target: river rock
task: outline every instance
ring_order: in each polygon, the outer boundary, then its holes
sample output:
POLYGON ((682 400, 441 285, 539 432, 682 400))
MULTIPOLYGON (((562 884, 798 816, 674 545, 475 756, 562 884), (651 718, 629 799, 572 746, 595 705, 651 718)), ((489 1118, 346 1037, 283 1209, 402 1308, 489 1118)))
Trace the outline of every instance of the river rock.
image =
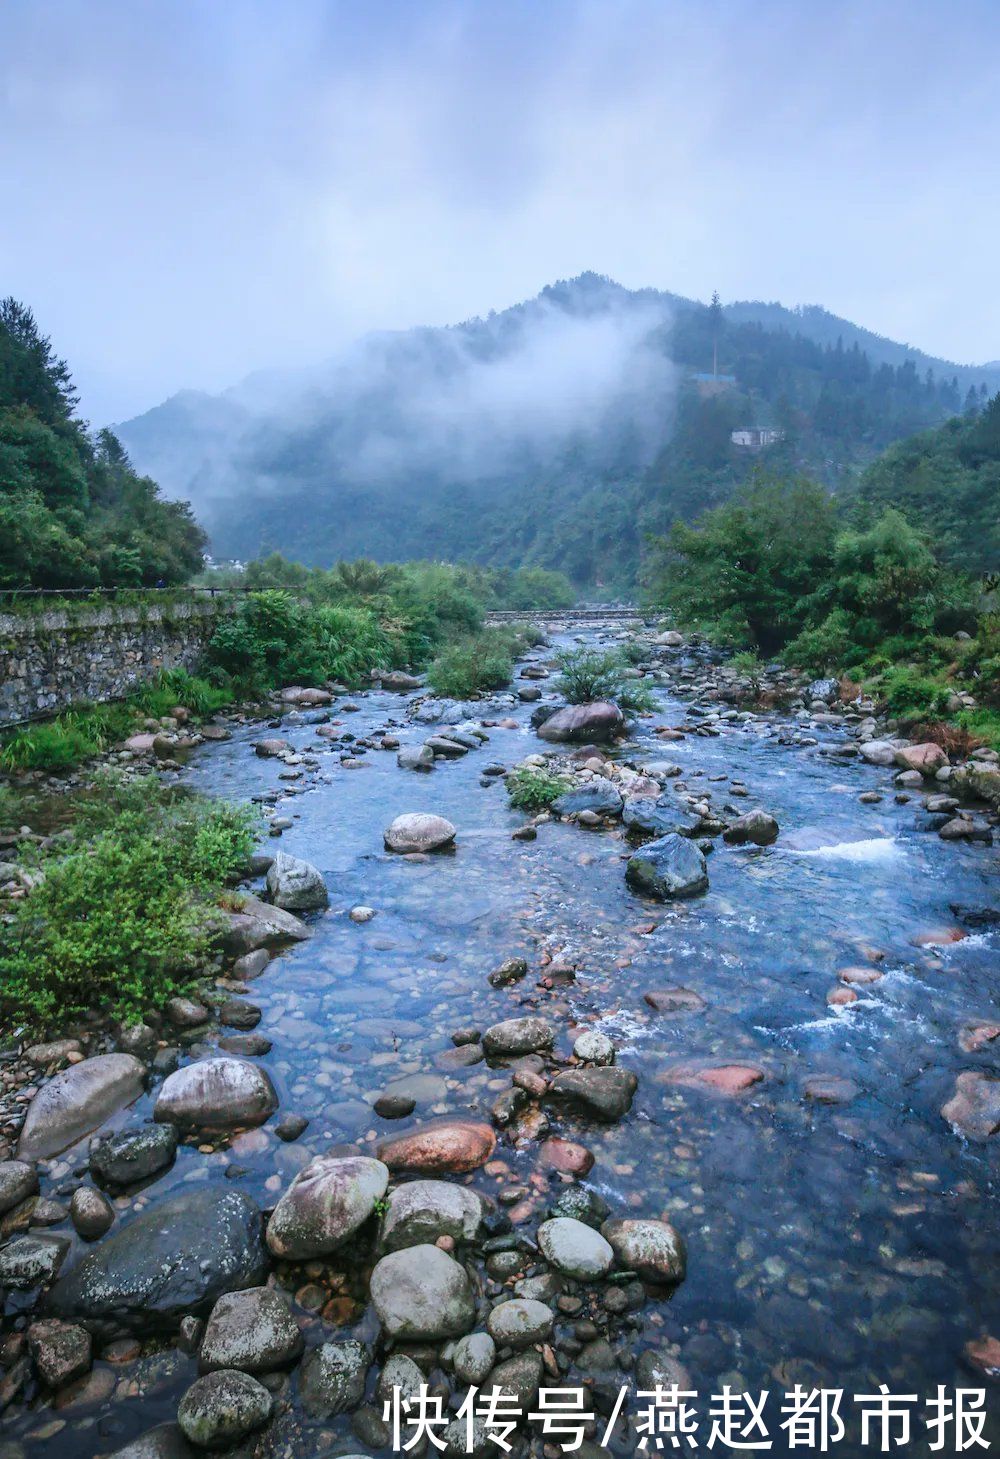
POLYGON ((979 1142, 985 1141, 1000 1131, 1000 1079, 978 1071, 965 1071, 957 1076, 953 1096, 943 1107, 941 1113, 950 1124, 969 1139, 979 1142))
POLYGON ((419 1171, 434 1173, 465 1173, 481 1166, 492 1156, 496 1143, 495 1133, 489 1125, 471 1121, 447 1120, 422 1126, 382 1142, 377 1149, 378 1156, 392 1172, 419 1171))
POLYGON ((693 842, 677 834, 670 834, 657 840, 649 842, 630 857, 626 869, 626 881, 633 890, 660 900, 667 900, 695 896, 707 890, 709 884, 705 856, 693 842))
POLYGON ((224 1292, 260 1285, 268 1266, 260 1210, 246 1195, 229 1187, 207 1186, 151 1205, 116 1234, 79 1260, 58 1282, 48 1297, 52 1314, 68 1319, 127 1328, 173 1327, 186 1315, 197 1315, 209 1309, 224 1292))
POLYGON ((153 1125, 138 1129, 122 1131, 96 1146, 91 1152, 89 1165, 93 1175, 104 1184, 124 1186, 144 1180, 172 1164, 176 1154, 178 1139, 176 1130, 171 1126, 153 1125))
POLYGON ((82 1186, 74 1191, 70 1203, 70 1216, 74 1227, 83 1240, 92 1241, 104 1235, 114 1223, 114 1208, 104 1195, 92 1187, 82 1186))
POLYGON ((394 1389, 399 1392, 401 1400, 415 1399, 426 1382, 423 1372, 411 1358, 403 1354, 393 1354, 386 1361, 379 1376, 376 1388, 376 1396, 384 1402, 392 1402, 394 1389))
POLYGON ((474 1386, 480 1386, 492 1369, 496 1360, 496 1345, 492 1337, 483 1332, 469 1334, 455 1345, 453 1356, 453 1367, 455 1375, 462 1383, 474 1386))
POLYGON ((310 1352, 302 1366, 299 1385, 301 1400, 308 1414, 315 1418, 325 1419, 358 1407, 364 1399, 367 1372, 370 1365, 368 1350, 358 1341, 346 1341, 338 1343, 326 1343, 310 1352))
POLYGON ((397 764, 400 768, 420 772, 426 772, 433 769, 435 757, 433 749, 429 744, 401 746, 397 754, 397 764))
POLYGON ((475 1192, 463 1186, 444 1181, 416 1180, 395 1188, 389 1196, 380 1234, 380 1249, 389 1252, 423 1244, 433 1244, 440 1236, 446 1236, 457 1242, 471 1242, 477 1234, 483 1215, 482 1200, 475 1192))
POLYGON ((178 1410, 178 1424, 188 1440, 199 1449, 219 1450, 228 1449, 265 1425, 271 1417, 273 1399, 267 1389, 250 1375, 234 1370, 220 1370, 198 1379, 182 1397, 178 1410))
POLYGON ((906 745, 895 749, 895 762, 903 771, 918 771, 923 777, 932 777, 939 769, 948 764, 948 755, 942 747, 932 742, 915 745, 906 745))
POLYGON ((0 1289, 29 1290, 53 1280, 68 1252, 70 1243, 68 1238, 54 1235, 32 1235, 17 1236, 0 1249, 0 1289))
POLYGON ((573 1051, 576 1058, 582 1062, 598 1065, 609 1065, 614 1063, 616 1054, 615 1047, 610 1038, 598 1031, 588 1029, 581 1033, 574 1042, 573 1051))
POLYGON ((705 1001, 697 992, 678 986, 662 989, 646 991, 643 996, 648 1006, 657 1012, 670 1015, 704 1012, 706 1005, 705 1001))
POLYGON ((679 1391, 693 1391, 693 1381, 688 1371, 678 1359, 668 1352, 646 1349, 636 1360, 635 1370, 637 1391, 651 1391, 658 1388, 670 1390, 675 1385, 679 1391))
POLYGON ((371 1299, 387 1336, 398 1341, 436 1341, 465 1334, 473 1324, 475 1313, 474 1297, 467 1273, 461 1265, 436 1245, 418 1245, 383 1256, 373 1270, 370 1283, 371 1299))
POLYGON ((645 1280, 666 1285, 673 1285, 683 1281, 686 1274, 686 1249, 681 1236, 669 1222, 652 1219, 611 1219, 602 1224, 601 1233, 611 1246, 620 1265, 624 1268, 635 1271, 645 1280))
POLYGON ((557 1137, 552 1137, 543 1142, 539 1150, 539 1162, 542 1167, 573 1175, 581 1178, 587 1175, 593 1166, 595 1158, 592 1152, 584 1145, 557 1137))
POLYGON ((487 1322, 488 1332, 498 1347, 524 1348, 546 1340, 551 1332, 554 1319, 553 1311, 542 1302, 528 1299, 515 1298, 498 1304, 490 1313, 487 1322))
POLYGON ((279 850, 267 872, 266 883, 274 905, 285 910, 294 911, 315 910, 329 905, 329 894, 322 874, 313 864, 279 850))
POLYGON ((263 758, 277 757, 291 750, 292 746, 289 741, 279 738, 265 738, 255 743, 254 747, 257 755, 263 758))
POLYGON ((599 815, 617 816, 621 813, 623 804, 622 795, 614 783, 603 777, 596 778, 562 794, 552 804, 552 808, 559 816, 570 816, 586 810, 599 815))
POLYGON ((283 943, 306 940, 311 936, 309 928, 292 913, 248 895, 243 895, 238 910, 229 914, 227 929, 223 936, 223 948, 231 957, 238 958, 262 948, 280 947, 283 943))
POLYGON ((605 1237, 593 1228, 574 1218, 561 1216, 543 1222, 538 1229, 538 1244, 546 1260, 562 1274, 581 1280, 591 1280, 604 1276, 612 1268, 615 1252, 605 1237))
POLYGON ((31 1324, 28 1333, 29 1348, 40 1378, 49 1388, 61 1388, 89 1371, 91 1365, 92 1339, 90 1333, 80 1326, 53 1319, 44 1319, 31 1324))
POLYGON ((18 1143, 17 1155, 24 1160, 48 1159, 66 1149, 102 1124, 111 1116, 135 1101, 143 1093, 144 1067, 132 1054, 114 1053, 87 1059, 59 1073, 41 1088, 31 1103, 18 1143))
POLYGON ((453 843, 456 835, 456 829, 451 822, 440 816, 427 813, 407 813, 396 818, 384 832, 384 844, 388 851, 404 854, 429 852, 445 848, 453 843))
POLYGON ((773 817, 762 811, 756 810, 732 822, 723 833, 723 838, 728 844, 735 845, 753 844, 761 847, 770 845, 777 840, 779 833, 779 824, 773 817))
POLYGON ((22 1161, 10 1160, 0 1162, 0 1215, 5 1214, 26 1199, 38 1192, 39 1184, 37 1173, 32 1166, 22 1161))
POLYGON ((275 1209, 267 1228, 267 1245, 275 1255, 290 1260, 302 1260, 330 1253, 338 1248, 369 1218, 388 1188, 389 1170, 381 1161, 365 1157, 347 1157, 317 1156, 297 1175, 275 1209))
MULTIPOLYGON (((514 1400, 517 1410, 527 1412, 535 1407, 543 1370, 543 1360, 539 1353, 531 1349, 518 1353, 496 1365, 483 1385, 488 1391, 498 1387, 502 1394, 514 1400)), ((580 1453, 584 1452, 587 1446, 585 1441, 580 1453)), ((592 1459, 588 1454, 585 1459, 592 1459)))
POLYGON ((550 742, 588 743, 608 741, 622 736, 625 732, 625 719, 619 707, 612 702, 597 701, 589 704, 570 705, 550 715, 538 729, 539 736, 550 742))
POLYGON ((303 1350, 303 1338, 284 1297, 276 1290, 262 1286, 222 1295, 216 1303, 207 1322, 199 1354, 199 1364, 203 1372, 229 1368, 251 1373, 266 1372, 293 1362, 303 1350))
POLYGON ((264 1123, 277 1108, 278 1099, 270 1078, 263 1069, 242 1059, 230 1057, 213 1057, 178 1069, 164 1081, 154 1106, 154 1120, 188 1129, 227 1130, 240 1126, 256 1126, 264 1123))
POLYGON ((635 1074, 617 1065, 603 1067, 597 1066, 567 1070, 557 1075, 549 1087, 546 1098, 558 1105, 610 1124, 620 1119, 629 1111, 638 1081, 635 1074))
POLYGON ((491 1057, 520 1055, 552 1049, 555 1036, 553 1026, 545 1019, 534 1015, 506 1020, 491 1026, 485 1031, 482 1041, 486 1054, 491 1057))
POLYGON ((655 799, 645 796, 631 798, 624 803, 622 814, 623 823, 633 840, 642 837, 662 838, 671 834, 692 836, 701 825, 701 817, 695 813, 683 810, 673 795, 666 795, 655 799))
POLYGON ((895 765, 896 747, 888 741, 878 740, 872 740, 867 742, 861 742, 858 747, 859 754, 867 763, 877 766, 887 768, 895 765))
POLYGON ((115 1452, 111 1459, 192 1459, 196 1452, 191 1447, 177 1425, 173 1424, 163 1424, 155 1427, 115 1452))

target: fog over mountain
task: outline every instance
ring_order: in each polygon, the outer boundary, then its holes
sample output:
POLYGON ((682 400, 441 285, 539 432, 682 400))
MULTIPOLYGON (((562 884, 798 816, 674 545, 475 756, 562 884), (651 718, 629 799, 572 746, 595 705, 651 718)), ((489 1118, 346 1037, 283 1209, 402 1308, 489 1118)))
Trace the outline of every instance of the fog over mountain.
MULTIPOLYGON (((776 423, 776 413, 798 411, 803 420, 780 421, 785 434, 811 435, 812 419, 844 372, 837 355, 866 360, 865 371, 909 371, 904 382, 957 380, 956 390, 1000 385, 1000 370, 954 366, 858 328, 817 308, 793 312, 776 304, 733 303, 717 319, 702 305, 656 290, 628 290, 593 273, 547 287, 532 301, 455 326, 370 334, 316 370, 257 372, 218 396, 185 390, 118 429, 138 468, 154 477, 170 495, 190 499, 220 555, 247 557, 276 548, 317 564, 362 553, 388 559, 417 555, 554 562, 543 541, 552 510, 580 512, 582 496, 594 490, 633 492, 641 509, 690 511, 703 504, 678 462, 668 470, 663 459, 677 433, 679 400, 693 394, 688 408, 712 413, 718 427, 776 423), (716 388, 696 380, 717 364, 725 380, 716 388), (681 476, 691 499, 677 503, 681 476)), ((904 415, 889 439, 949 414, 948 403, 921 385, 927 410, 904 415)), ((865 432, 859 425, 856 441, 841 442, 844 466, 865 450, 865 432)), ((584 578, 596 570, 594 562, 575 568, 584 578)))

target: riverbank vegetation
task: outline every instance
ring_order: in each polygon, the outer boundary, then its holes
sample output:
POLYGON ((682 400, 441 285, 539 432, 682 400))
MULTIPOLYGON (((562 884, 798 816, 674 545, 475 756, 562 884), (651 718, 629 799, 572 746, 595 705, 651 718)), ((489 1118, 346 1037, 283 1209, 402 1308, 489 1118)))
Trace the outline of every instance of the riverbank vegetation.
POLYGON ((211 949, 220 924, 218 904, 228 882, 245 867, 256 839, 256 816, 249 809, 170 792, 151 775, 128 781, 106 776, 91 797, 78 801, 70 833, 33 859, 23 848, 21 862, 32 884, 6 924, 0 926, 0 1021, 8 1034, 21 1029, 40 1034, 93 1010, 131 1022, 190 986, 211 949))
POLYGON ((647 584, 647 603, 669 609, 681 624, 701 629, 716 641, 773 657, 814 674, 845 677, 901 720, 951 720, 990 745, 1000 745, 1000 618, 994 585, 956 567, 952 556, 880 492, 836 499, 807 478, 758 478, 731 502, 703 514, 693 525, 676 523, 668 537, 660 539, 647 584))
POLYGON ((76 413, 77 398, 67 364, 56 356, 28 308, 9 297, 0 302, 0 589, 148 586, 185 582, 202 564, 205 537, 185 503, 164 501, 153 481, 136 473, 115 434, 107 429, 92 433, 76 413))

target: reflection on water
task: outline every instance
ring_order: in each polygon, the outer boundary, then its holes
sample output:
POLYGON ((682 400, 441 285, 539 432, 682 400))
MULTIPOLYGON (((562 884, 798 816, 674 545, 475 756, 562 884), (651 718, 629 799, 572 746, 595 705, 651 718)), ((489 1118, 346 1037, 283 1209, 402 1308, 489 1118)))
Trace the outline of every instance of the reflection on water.
MULTIPOLYGON (((699 1390, 727 1381, 754 1389, 802 1383, 869 1392, 880 1382, 919 1393, 970 1381, 958 1362, 963 1343, 997 1326, 995 1149, 958 1139, 939 1114, 960 1069, 995 1065, 995 1053, 963 1054, 957 1036, 969 1019, 994 1017, 999 968, 995 935, 942 941, 956 925, 948 903, 995 903, 996 851, 941 841, 922 829, 919 804, 859 804, 859 792, 889 784, 889 772, 824 757, 832 732, 816 730, 817 744, 781 744, 779 735, 730 723, 717 738, 690 736, 665 747, 687 781, 724 813, 732 780, 749 788, 732 813, 763 805, 783 826, 775 847, 730 849, 719 843, 709 860, 711 888, 706 897, 665 908, 640 901, 625 888, 621 837, 553 822, 530 844, 509 839, 524 816, 508 809, 502 782, 479 783, 485 764, 512 764, 540 745, 517 708, 518 730, 494 728, 484 749, 420 775, 397 769, 394 752, 356 752, 363 764, 349 770, 310 723, 280 731, 320 766, 281 807, 294 823, 278 844, 320 866, 332 897, 311 941, 278 958, 250 990, 273 1048, 264 1061, 281 1094, 282 1109, 310 1119, 304 1139, 285 1146, 265 1127, 207 1155, 185 1147, 171 1175, 148 1189, 147 1198, 237 1165, 239 1186, 268 1205, 311 1154, 335 1144, 369 1145, 392 1126, 371 1111, 378 1093, 402 1087, 417 1101, 416 1116, 485 1110, 510 1078, 481 1064, 459 1069, 446 1059, 451 1031, 538 1008, 564 1029, 559 1048, 568 1053, 575 1027, 593 1024, 612 1037, 641 1082, 631 1116, 615 1129, 562 1123, 598 1156, 589 1182, 618 1212, 670 1216, 689 1242, 688 1278, 671 1301, 644 1307, 641 1344, 675 1343, 699 1390), (455 854, 415 862, 383 853, 381 829, 402 811, 437 811, 459 827, 455 854), (704 1061, 756 1065, 766 1077, 737 1098, 676 1081, 675 1069, 704 1061), (861 965, 884 974, 845 1009, 826 1004, 840 969, 861 965), (643 994, 676 986, 701 995, 702 1011, 654 1013, 643 994), (533 971, 513 988, 492 989, 486 975, 506 957, 525 956, 533 971), (844 1104, 806 1098, 806 1083, 824 1075, 854 1093, 844 1104), (567 964, 576 981, 539 989, 538 974, 567 964), (359 902, 377 910, 373 921, 356 925, 347 914, 359 902)), ((181 1357, 148 1397, 117 1403, 63 1430, 61 1454, 103 1454, 172 1412, 192 1367, 181 1357)), ((286 787, 277 764, 253 756, 250 729, 195 754, 186 778, 207 791, 235 798, 286 787)), ((357 738, 392 729, 406 743, 428 733, 406 721, 401 697, 378 692, 343 722, 357 738)), ((374 1335, 349 1274, 327 1320, 341 1337, 374 1335)), ((531 1175, 532 1145, 498 1150, 512 1174, 470 1178, 485 1192, 531 1175)), ((645 726, 619 754, 636 762, 665 759, 664 746, 645 726)), ((330 1423, 344 1453, 360 1448, 346 1418, 330 1423)), ((664 695, 667 721, 681 722, 685 706, 664 695)))

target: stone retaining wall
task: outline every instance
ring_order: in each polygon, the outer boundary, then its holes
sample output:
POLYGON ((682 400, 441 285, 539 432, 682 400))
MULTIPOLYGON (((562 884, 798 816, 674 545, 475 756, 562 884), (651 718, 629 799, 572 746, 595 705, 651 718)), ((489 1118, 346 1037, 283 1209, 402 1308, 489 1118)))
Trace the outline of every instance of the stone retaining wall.
POLYGON ((234 613, 239 605, 232 599, 208 597, 145 603, 71 606, 25 615, 0 613, 0 728, 55 713, 77 703, 120 699, 163 669, 195 669, 220 617, 234 613))

